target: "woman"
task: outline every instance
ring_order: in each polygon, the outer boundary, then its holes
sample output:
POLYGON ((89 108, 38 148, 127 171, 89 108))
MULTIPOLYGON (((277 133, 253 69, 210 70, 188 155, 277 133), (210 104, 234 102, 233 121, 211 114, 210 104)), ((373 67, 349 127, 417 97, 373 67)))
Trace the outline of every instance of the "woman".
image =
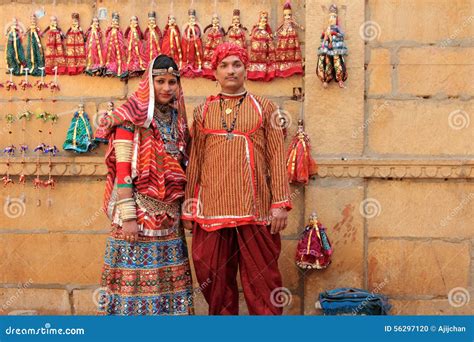
POLYGON ((175 62, 169 56, 161 55, 151 61, 137 90, 125 104, 113 111, 112 115, 100 123, 110 141, 106 157, 108 172, 104 208, 112 221, 112 232, 107 242, 102 279, 105 294, 100 298, 99 313, 113 315, 182 315, 193 314, 192 280, 184 234, 179 218, 185 183, 186 144, 188 139, 185 109, 178 68, 175 62))

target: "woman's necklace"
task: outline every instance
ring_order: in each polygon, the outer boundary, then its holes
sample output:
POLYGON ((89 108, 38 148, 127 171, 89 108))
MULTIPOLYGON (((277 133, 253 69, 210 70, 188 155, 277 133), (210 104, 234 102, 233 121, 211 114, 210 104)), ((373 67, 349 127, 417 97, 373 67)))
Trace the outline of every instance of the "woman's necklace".
MULTIPOLYGON (((227 140, 232 140, 234 136, 233 131, 234 131, 237 118, 238 114, 239 114, 240 108, 245 98, 246 98, 247 93, 246 91, 235 106, 234 105, 235 111, 234 117, 233 119, 230 127, 228 127, 224 116, 223 105, 224 100, 221 95, 220 99, 219 97, 219 102, 221 115, 221 119, 222 125, 224 129, 227 133, 226 136, 227 140)), ((228 107, 224 113, 228 114, 232 113, 233 109, 229 108, 228 107)))
POLYGON ((159 109, 165 109, 163 108, 155 107, 154 118, 161 136, 166 152, 172 155, 176 155, 180 153, 177 145, 178 132, 177 127, 177 112, 176 110, 168 107, 168 112, 163 112, 159 109))

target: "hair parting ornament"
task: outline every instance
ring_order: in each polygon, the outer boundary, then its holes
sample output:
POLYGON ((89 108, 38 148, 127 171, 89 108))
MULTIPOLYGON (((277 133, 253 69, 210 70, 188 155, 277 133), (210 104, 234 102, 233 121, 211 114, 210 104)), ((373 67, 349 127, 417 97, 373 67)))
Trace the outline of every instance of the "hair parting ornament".
POLYGON ((163 76, 169 74, 170 74, 176 77, 180 77, 180 75, 179 71, 174 69, 173 67, 170 67, 166 69, 152 69, 152 76, 163 76))

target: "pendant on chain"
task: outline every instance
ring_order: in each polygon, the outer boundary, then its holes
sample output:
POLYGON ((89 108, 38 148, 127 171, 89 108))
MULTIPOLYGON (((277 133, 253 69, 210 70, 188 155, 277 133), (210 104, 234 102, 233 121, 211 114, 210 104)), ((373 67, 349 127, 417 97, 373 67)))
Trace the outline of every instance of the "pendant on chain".
POLYGON ((178 146, 173 142, 168 142, 166 143, 165 144, 165 149, 168 153, 173 154, 178 154, 179 152, 178 146))

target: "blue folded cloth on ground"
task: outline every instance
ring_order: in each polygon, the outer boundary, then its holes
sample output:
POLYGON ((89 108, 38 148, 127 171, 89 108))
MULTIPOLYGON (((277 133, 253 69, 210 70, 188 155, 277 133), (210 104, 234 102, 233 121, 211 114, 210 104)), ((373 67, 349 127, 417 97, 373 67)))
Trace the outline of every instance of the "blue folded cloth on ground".
POLYGON ((324 314, 325 315, 387 315, 391 308, 387 296, 357 288, 336 288, 338 289, 328 290, 319 294, 319 301, 324 314))

